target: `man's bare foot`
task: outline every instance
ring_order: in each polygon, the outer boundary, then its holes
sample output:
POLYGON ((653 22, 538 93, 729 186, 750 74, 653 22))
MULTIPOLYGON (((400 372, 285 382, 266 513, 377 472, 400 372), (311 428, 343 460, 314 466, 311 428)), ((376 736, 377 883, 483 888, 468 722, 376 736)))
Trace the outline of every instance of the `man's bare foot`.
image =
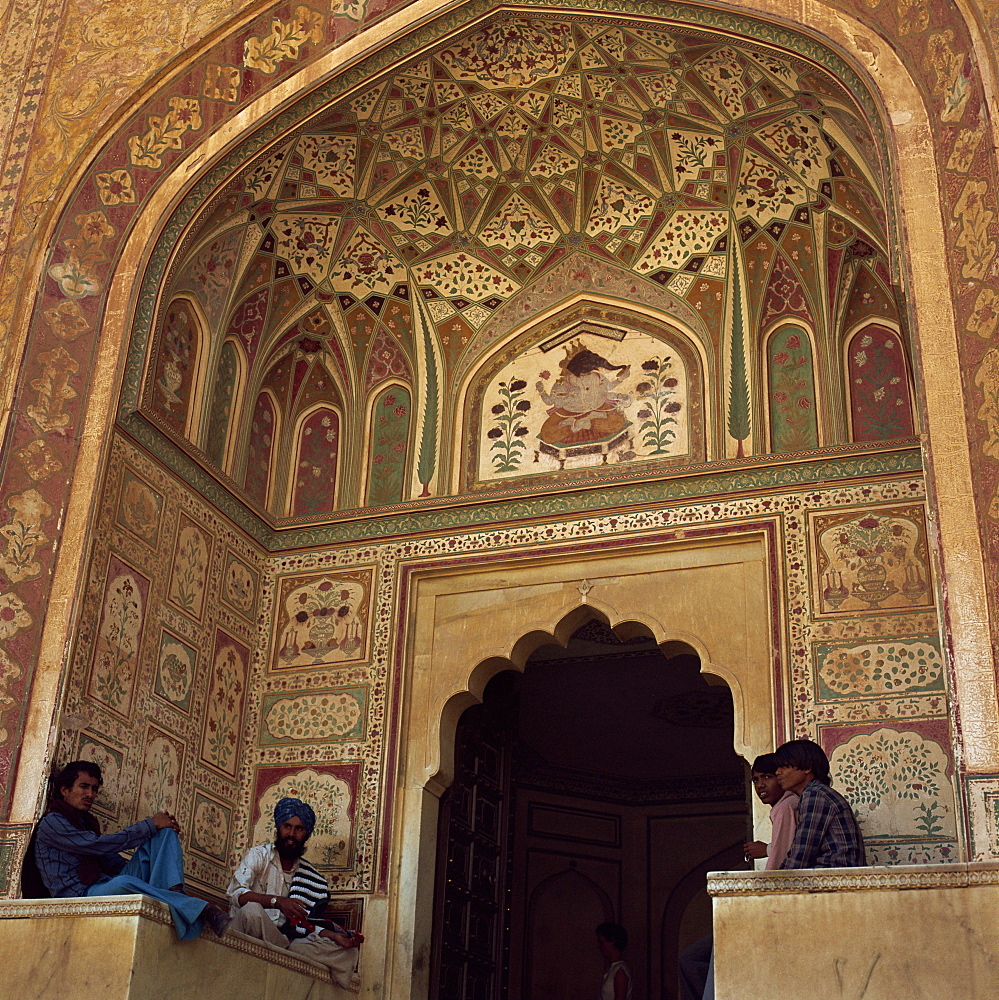
POLYGON ((231 922, 231 916, 213 903, 208 903, 205 908, 202 914, 204 923, 217 937, 221 937, 231 922))

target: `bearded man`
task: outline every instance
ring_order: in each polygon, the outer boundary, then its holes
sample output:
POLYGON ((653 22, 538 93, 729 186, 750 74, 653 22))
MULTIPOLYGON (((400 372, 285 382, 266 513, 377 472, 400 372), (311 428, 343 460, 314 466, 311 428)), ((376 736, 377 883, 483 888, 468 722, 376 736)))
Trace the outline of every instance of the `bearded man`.
POLYGON ((331 895, 325 878, 302 856, 316 823, 315 813, 308 804, 298 799, 286 797, 277 802, 274 812, 276 835, 274 842, 257 845, 249 849, 234 874, 227 892, 231 904, 232 930, 261 939, 275 947, 288 949, 296 955, 327 967, 338 984, 345 987, 349 985, 357 963, 357 948, 364 937, 322 917, 331 895))

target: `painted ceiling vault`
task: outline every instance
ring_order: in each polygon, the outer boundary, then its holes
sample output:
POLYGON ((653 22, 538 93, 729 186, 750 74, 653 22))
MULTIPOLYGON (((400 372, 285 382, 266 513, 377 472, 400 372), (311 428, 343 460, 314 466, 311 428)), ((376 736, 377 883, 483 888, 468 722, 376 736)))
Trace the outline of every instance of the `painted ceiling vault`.
POLYGON ((704 30, 583 18, 545 19, 505 15, 403 65, 295 127, 249 162, 234 157, 228 178, 195 214, 176 250, 158 313, 141 402, 143 414, 252 504, 278 518, 320 518, 341 510, 505 485, 529 488, 596 475, 648 476, 671 466, 907 437, 914 433, 907 343, 891 273, 883 159, 861 106, 844 84, 811 62, 704 30))

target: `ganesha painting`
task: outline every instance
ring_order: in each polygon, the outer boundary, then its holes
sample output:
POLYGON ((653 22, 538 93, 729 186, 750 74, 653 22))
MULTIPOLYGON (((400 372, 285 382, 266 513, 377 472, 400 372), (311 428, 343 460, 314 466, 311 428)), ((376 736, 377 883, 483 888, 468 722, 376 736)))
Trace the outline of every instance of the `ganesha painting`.
POLYGON ((478 479, 484 481, 599 466, 613 466, 655 459, 689 460, 691 436, 689 426, 689 374, 685 358, 662 341, 643 333, 625 332, 618 340, 586 332, 527 350, 508 363, 491 381, 482 399, 478 479))

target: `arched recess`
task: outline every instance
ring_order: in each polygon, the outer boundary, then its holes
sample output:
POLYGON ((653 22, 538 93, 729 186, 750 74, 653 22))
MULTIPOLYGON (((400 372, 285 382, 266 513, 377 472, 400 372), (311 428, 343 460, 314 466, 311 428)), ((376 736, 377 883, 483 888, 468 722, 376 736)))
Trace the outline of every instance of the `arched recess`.
POLYGON ((412 447, 410 441, 413 419, 412 390, 406 384, 394 380, 381 383, 370 396, 365 444, 365 471, 364 498, 367 505, 374 506, 397 503, 405 498, 411 477, 412 447))
POLYGON ((339 408, 321 402, 303 412, 296 421, 291 440, 292 463, 288 473, 288 513, 293 517, 325 513, 337 508, 338 479, 341 467, 342 417, 339 408))
MULTIPOLYGON (((525 984, 531 997, 544 997, 551 994, 546 977, 546 971, 559 965, 551 960, 556 955, 573 954, 578 951, 580 941, 588 941, 598 923, 620 919, 614 903, 597 883, 578 870, 568 869, 550 877, 536 887, 527 904, 527 953, 525 957, 525 984)), ((574 981, 578 988, 575 995, 584 996, 592 993, 594 983, 600 982, 601 964, 594 949, 591 965, 571 970, 571 979, 567 982, 567 969, 558 969, 558 981, 564 988, 574 981)))
POLYGON ((267 509, 270 503, 275 479, 274 456, 276 443, 280 440, 280 426, 281 414, 276 400, 270 390, 265 389, 259 393, 253 411, 249 439, 246 443, 246 457, 243 483, 246 491, 261 507, 267 509))
POLYGON ((812 340, 807 331, 797 322, 780 322, 765 340, 766 349, 763 354, 764 371, 763 375, 768 394, 769 441, 771 453, 779 453, 817 449, 820 440, 819 397, 812 340))
MULTIPOLYGON (((945 252, 940 203, 931 193, 943 190, 933 155, 934 142, 926 107, 903 62, 889 43, 870 28, 826 1, 805 0, 795 10, 796 21, 810 25, 811 37, 827 41, 869 72, 868 79, 883 108, 898 109, 898 125, 893 128, 898 201, 908 220, 902 243, 911 278, 913 334, 923 355, 935 361, 922 369, 928 429, 933 441, 930 481, 945 556, 964 568, 948 582, 956 685, 964 725, 963 762, 982 773, 999 769, 999 734, 981 539, 966 527, 976 522, 967 427, 955 414, 965 413, 953 310, 950 298, 938 293, 945 252)), ((284 104, 309 91, 319 80, 384 44, 385 36, 400 37, 427 15, 419 5, 402 11, 335 48, 219 126, 203 132, 204 142, 192 142, 149 197, 108 273, 109 300, 115 303, 98 330, 94 354, 98 368, 113 372, 130 334, 131 313, 121 305, 130 301, 135 274, 145 265, 150 238, 194 174, 284 104)), ((42 637, 38 673, 27 714, 12 809, 14 819, 32 816, 47 760, 46 749, 57 709, 60 670, 73 625, 72 607, 85 567, 81 549, 101 475, 102 447, 111 424, 118 385, 111 378, 95 382, 81 430, 79 454, 66 506, 65 544, 60 548, 42 637)), ((50 246, 61 208, 69 202, 74 182, 91 168, 103 137, 77 158, 78 172, 64 185, 65 199, 52 207, 52 227, 39 235, 39 246, 50 246)), ((734 12, 763 15, 784 26, 789 12, 782 0, 730 3, 734 12)), ((11 328, 28 331, 28 322, 16 322, 11 328)), ((409 987, 409 974, 396 985, 409 987)), ((34 297, 24 295, 28 308, 34 297)))
POLYGON ((502 484, 508 486, 544 476, 555 480, 567 468, 592 466, 611 473, 617 464, 633 472, 635 463, 654 463, 655 468, 706 461, 715 429, 710 381, 720 360, 709 339, 673 317, 588 291, 516 328, 470 370, 463 383, 456 412, 455 453, 463 457, 455 465, 455 490, 502 484))
POLYGON ((734 707, 734 749, 746 759, 771 750, 784 733, 781 678, 774 671, 780 655, 773 642, 773 610, 769 600, 770 556, 764 534, 748 531, 722 539, 627 545, 626 540, 612 550, 574 548, 571 554, 556 550, 485 567, 476 562, 413 575, 407 622, 406 686, 408 694, 404 704, 399 816, 392 842, 392 866, 407 887, 405 899, 394 911, 388 939, 402 943, 391 959, 399 976, 416 977, 412 996, 426 995, 427 984, 408 963, 411 948, 428 955, 433 902, 438 798, 452 781, 455 730, 462 711, 481 700, 488 681, 501 670, 522 670, 533 650, 554 640, 565 646, 574 631, 595 616, 609 623, 621 639, 651 634, 669 656, 671 644, 696 651, 704 674, 720 679, 731 689, 734 707))
POLYGON ((209 328, 199 303, 191 295, 177 295, 165 311, 155 341, 147 376, 146 405, 155 418, 177 438, 194 441, 197 435, 199 392, 204 392, 206 359, 208 354, 206 337, 209 328))
POLYGON ((248 367, 244 351, 236 338, 227 338, 220 351, 214 377, 210 381, 210 391, 206 391, 204 403, 207 407, 201 443, 202 449, 220 471, 228 471, 232 458, 232 436, 230 432, 233 415, 240 412, 243 393, 246 383, 248 367))
POLYGON ((844 369, 848 382, 846 394, 852 441, 877 441, 900 437, 910 437, 915 434, 909 368, 901 334, 885 323, 874 321, 863 325, 844 340, 844 369))
POLYGON ((707 872, 712 871, 729 871, 738 868, 744 859, 743 844, 738 842, 705 859, 685 874, 669 895, 662 910, 659 939, 660 976, 662 997, 674 997, 678 974, 678 954, 692 941, 684 941, 681 932, 688 910, 697 897, 703 897, 707 872))

